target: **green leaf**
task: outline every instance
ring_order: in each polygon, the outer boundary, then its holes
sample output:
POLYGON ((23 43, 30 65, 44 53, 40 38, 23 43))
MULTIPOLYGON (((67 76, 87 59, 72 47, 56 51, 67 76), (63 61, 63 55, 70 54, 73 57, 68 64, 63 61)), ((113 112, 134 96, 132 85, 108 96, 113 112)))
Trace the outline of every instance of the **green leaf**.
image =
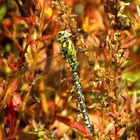
POLYGON ((139 17, 140 15, 140 5, 136 5, 137 10, 139 17))
POLYGON ((43 130, 38 132, 38 137, 40 137, 40 139, 43 135, 44 137, 44 131, 43 130))
POLYGON ((44 140, 44 138, 39 138, 36 140, 44 140))
POLYGON ((135 94, 140 95, 140 89, 132 91, 130 91, 128 93, 129 95, 131 95, 135 94))
POLYGON ((3 19, 5 15, 7 10, 6 5, 2 5, 1 7, 0 5, 0 20, 2 20, 3 19))

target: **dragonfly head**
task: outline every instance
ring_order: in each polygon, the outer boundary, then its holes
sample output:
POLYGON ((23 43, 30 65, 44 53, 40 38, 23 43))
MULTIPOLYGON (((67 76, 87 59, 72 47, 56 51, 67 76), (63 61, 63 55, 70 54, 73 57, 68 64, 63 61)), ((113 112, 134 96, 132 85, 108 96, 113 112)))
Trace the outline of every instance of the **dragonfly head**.
POLYGON ((60 31, 57 36, 57 38, 56 36, 57 41, 62 42, 66 40, 67 38, 71 36, 71 34, 69 32, 65 31, 60 31))

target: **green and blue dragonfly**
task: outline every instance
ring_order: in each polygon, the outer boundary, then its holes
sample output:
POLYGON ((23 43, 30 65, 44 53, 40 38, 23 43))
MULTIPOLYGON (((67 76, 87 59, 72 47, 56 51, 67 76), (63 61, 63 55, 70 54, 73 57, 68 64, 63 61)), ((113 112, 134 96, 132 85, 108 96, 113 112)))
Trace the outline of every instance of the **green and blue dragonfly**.
POLYGON ((90 134, 91 132, 91 126, 89 118, 86 110, 86 106, 84 102, 84 99, 82 89, 80 82, 79 77, 77 70, 78 64, 77 55, 77 51, 75 45, 71 39, 72 34, 69 32, 65 30, 64 31, 60 31, 57 36, 56 38, 59 43, 60 41, 60 53, 65 60, 67 60, 67 61, 70 65, 72 69, 73 75, 73 80, 75 89, 78 99, 78 100, 82 114, 83 114, 83 118, 87 129, 90 134))

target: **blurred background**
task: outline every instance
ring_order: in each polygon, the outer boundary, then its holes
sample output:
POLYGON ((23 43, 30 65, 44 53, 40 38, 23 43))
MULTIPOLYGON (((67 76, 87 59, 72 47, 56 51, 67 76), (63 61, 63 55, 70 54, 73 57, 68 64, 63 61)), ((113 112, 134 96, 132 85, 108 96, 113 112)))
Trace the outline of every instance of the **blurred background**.
POLYGON ((139 0, 73 0, 7 0, 0 0, 0 139, 9 140, 21 140, 25 139, 32 140, 48 140, 61 139, 68 140, 75 139, 84 140, 88 139, 103 140, 114 140, 118 139, 123 140, 138 140, 140 137, 140 123, 139 119, 140 115, 140 28, 140 4, 139 0), (88 134, 84 123, 74 88, 73 79, 73 74, 69 63, 61 56, 59 48, 61 44, 55 40, 58 32, 65 30, 74 35, 70 37, 74 44, 77 51, 78 69, 78 73, 80 78, 80 82, 83 90, 84 99, 92 128, 93 135, 88 134))

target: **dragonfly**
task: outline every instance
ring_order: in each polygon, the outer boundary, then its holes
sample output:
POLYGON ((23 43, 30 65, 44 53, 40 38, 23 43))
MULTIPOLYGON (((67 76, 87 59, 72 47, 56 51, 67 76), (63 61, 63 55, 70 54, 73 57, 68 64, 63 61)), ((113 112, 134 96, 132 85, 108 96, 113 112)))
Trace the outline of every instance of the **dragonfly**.
POLYGON ((82 89, 77 69, 78 65, 77 55, 77 51, 75 45, 71 39, 72 33, 69 32, 65 30, 64 31, 60 31, 57 36, 56 39, 59 43, 60 41, 60 53, 65 60, 70 64, 72 70, 73 76, 73 82, 75 89, 78 100, 79 106, 80 104, 80 109, 82 113, 85 124, 87 129, 90 134, 91 132, 91 126, 88 114, 87 113, 86 106, 84 102, 84 98, 82 89))

